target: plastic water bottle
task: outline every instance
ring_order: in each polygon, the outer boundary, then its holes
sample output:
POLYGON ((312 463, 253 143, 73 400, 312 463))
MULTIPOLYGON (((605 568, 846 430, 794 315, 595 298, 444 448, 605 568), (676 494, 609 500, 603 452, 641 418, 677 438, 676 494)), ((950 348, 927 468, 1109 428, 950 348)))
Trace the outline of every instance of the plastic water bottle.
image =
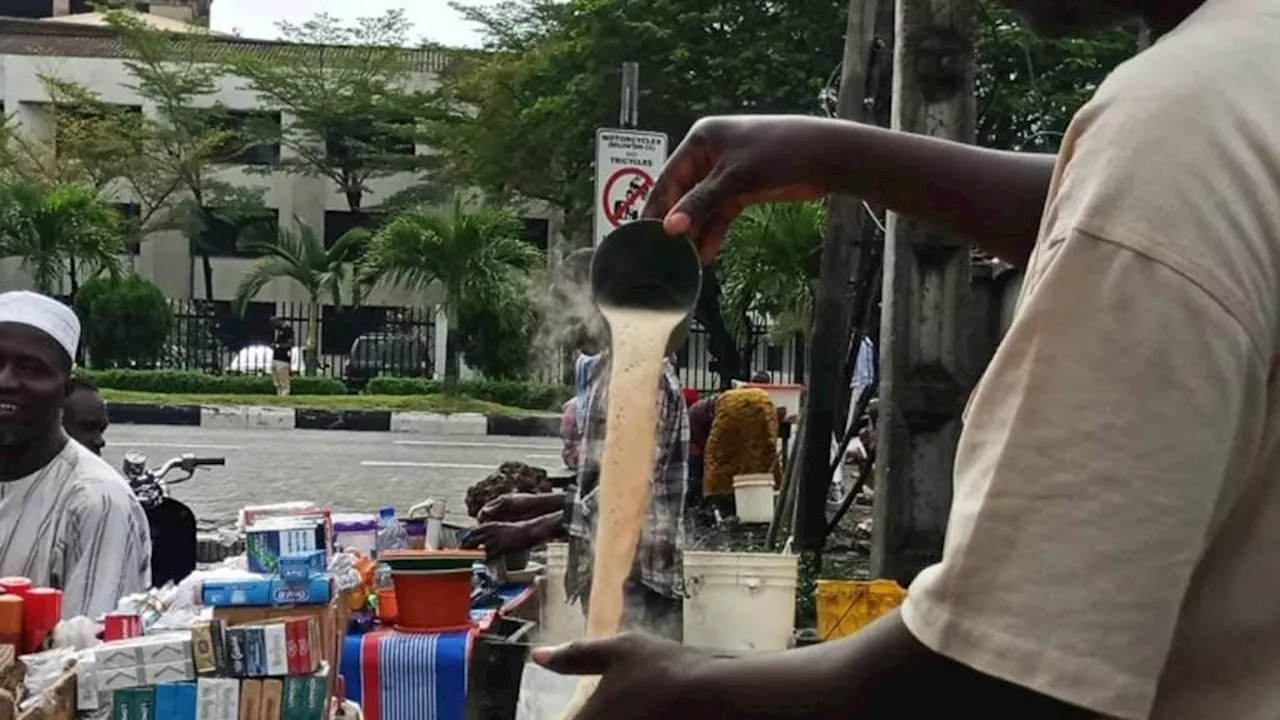
POLYGON ((409 548, 409 538, 407 533, 401 526, 396 517, 395 509, 391 507, 384 507, 379 512, 379 529, 376 547, 378 552, 393 550, 403 550, 409 548))

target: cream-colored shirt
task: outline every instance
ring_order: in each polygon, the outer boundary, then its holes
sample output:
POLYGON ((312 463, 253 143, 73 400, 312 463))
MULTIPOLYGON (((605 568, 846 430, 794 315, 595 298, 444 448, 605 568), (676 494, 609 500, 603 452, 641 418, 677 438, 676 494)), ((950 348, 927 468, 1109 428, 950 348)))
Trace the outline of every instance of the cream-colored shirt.
POLYGON ((971 399, 955 463, 955 490, 943 560, 916 578, 901 614, 908 628, 930 649, 989 674, 1111 717, 1168 720, 1274 720, 1280 717, 1280 276, 1280 0, 1208 0, 1196 13, 1147 51, 1118 68, 1071 124, 1060 153, 1036 251, 1031 258, 1015 320, 971 399))

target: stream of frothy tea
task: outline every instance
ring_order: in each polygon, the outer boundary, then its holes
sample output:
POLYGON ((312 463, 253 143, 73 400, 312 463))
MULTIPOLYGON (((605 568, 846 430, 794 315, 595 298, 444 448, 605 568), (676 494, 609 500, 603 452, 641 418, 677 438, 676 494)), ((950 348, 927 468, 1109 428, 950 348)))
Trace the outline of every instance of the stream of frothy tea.
MULTIPOLYGON (((630 574, 649 501, 656 452, 658 397, 666 346, 673 332, 684 316, 684 312, 627 309, 601 306, 601 310, 611 329, 611 367, 607 391, 606 433, 601 465, 591 588, 587 622, 587 638, 607 638, 620 632, 624 613, 624 583, 630 574)), ((583 677, 565 714, 566 719, 575 717, 595 689, 599 677, 583 677)))

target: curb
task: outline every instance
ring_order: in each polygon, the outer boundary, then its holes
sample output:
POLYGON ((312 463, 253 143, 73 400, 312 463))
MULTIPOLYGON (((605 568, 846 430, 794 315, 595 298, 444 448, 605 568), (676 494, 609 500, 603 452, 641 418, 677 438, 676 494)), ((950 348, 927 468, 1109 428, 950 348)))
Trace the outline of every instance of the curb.
POLYGON ((173 406, 125 403, 111 403, 108 408, 109 421, 113 424, 178 426, 231 429, 290 430, 294 429, 387 432, 420 435, 554 437, 559 435, 560 418, 552 416, 534 416, 520 417, 472 413, 442 414, 437 413, 347 410, 341 411, 252 406, 173 406))

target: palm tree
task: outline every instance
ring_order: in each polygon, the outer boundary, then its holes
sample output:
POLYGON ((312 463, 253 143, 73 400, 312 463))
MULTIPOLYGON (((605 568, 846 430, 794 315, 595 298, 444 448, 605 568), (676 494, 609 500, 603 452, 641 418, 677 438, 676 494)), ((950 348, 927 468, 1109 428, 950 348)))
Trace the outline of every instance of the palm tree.
POLYGON ((48 185, 22 180, 0 184, 0 257, 21 257, 21 266, 32 278, 37 290, 46 294, 56 294, 61 277, 67 276, 72 297, 78 290, 81 273, 94 277, 104 272, 116 277, 122 269, 121 256, 124 252, 120 213, 91 186, 78 183, 48 185))
POLYGON ((824 207, 818 203, 789 203, 755 206, 748 209, 729 230, 729 237, 718 261, 728 319, 738 332, 750 329, 750 315, 759 314, 771 320, 771 334, 777 339, 809 330, 826 221, 824 207))
POLYGON ((299 284, 308 293, 308 319, 304 353, 305 374, 314 374, 317 364, 319 316, 322 302, 327 299, 335 306, 342 305, 342 288, 348 275, 348 265, 356 260, 364 236, 359 232, 348 233, 327 250, 323 239, 314 229, 295 218, 295 229, 283 228, 273 237, 249 235, 240 238, 237 244, 241 250, 262 256, 241 280, 234 301, 234 309, 242 316, 251 300, 269 283, 280 278, 287 278, 299 284))
POLYGON ((507 209, 483 205, 471 206, 456 194, 451 205, 442 209, 420 207, 398 216, 385 225, 373 236, 360 271, 361 285, 368 287, 380 282, 387 282, 426 294, 437 282, 445 291, 443 306, 448 322, 447 351, 444 384, 446 393, 456 393, 459 371, 459 354, 456 340, 460 306, 500 308, 507 303, 529 302, 527 275, 543 260, 541 252, 523 239, 523 227, 519 219, 507 209))

